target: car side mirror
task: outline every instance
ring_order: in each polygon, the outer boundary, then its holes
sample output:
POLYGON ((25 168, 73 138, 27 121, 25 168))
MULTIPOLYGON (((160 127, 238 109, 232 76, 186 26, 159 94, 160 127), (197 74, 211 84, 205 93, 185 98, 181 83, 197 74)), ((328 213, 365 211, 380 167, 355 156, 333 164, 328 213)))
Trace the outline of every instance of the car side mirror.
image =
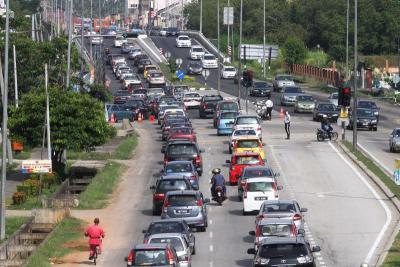
POLYGON ((247 250, 247 254, 256 254, 256 250, 254 248, 250 248, 247 250))
POLYGON ((307 212, 309 210, 306 208, 302 208, 301 207, 300 212, 307 212))
POLYGON ((229 164, 232 162, 230 160, 226 160, 226 163, 229 164))
POLYGON ((277 190, 282 190, 283 188, 283 186, 277 186, 277 190))
POLYGON ((124 261, 127 262, 128 261, 128 257, 124 257, 124 261))
POLYGON ((311 250, 313 252, 320 252, 321 250, 320 246, 313 246, 311 250))
POLYGON ((249 235, 254 236, 255 236, 255 231, 249 231, 249 235))
POLYGON ((209 198, 205 198, 204 201, 205 204, 210 203, 210 199, 209 198))

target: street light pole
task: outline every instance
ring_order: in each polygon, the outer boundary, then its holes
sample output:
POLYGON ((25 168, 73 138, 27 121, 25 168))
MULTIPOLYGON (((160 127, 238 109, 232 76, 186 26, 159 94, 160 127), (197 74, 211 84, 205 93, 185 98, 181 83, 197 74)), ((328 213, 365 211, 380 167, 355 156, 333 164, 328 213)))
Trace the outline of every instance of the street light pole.
POLYGON ((48 158, 50 161, 51 159, 51 154, 50 129, 50 123, 49 106, 49 102, 48 83, 48 67, 46 63, 45 65, 45 84, 46 102, 46 122, 47 140, 48 158))
POLYGON ((239 61, 238 78, 238 98, 240 102, 241 90, 241 75, 242 77, 241 69, 242 65, 241 67, 242 62, 241 59, 241 54, 242 34, 242 24, 243 6, 243 0, 241 0, 240 5, 240 21, 239 38, 239 47, 238 51, 239 61))
POLYGON ((68 14, 69 16, 68 20, 69 25, 68 42, 67 61, 67 65, 66 84, 66 89, 68 89, 70 84, 70 72, 71 58, 71 54, 72 36, 72 31, 73 27, 72 22, 73 1, 74 0, 69 0, 69 10, 68 14))
POLYGON ((84 0, 81 0, 81 69, 82 75, 85 67, 84 60, 83 50, 84 44, 84 33, 83 35, 84 29, 84 0))
POLYGON ((352 110, 353 130, 353 150, 356 151, 357 149, 357 76, 358 54, 358 32, 357 34, 358 28, 357 22, 358 18, 358 0, 355 0, 355 4, 354 23, 354 73, 353 75, 354 89, 353 112, 352 110))
POLYGON ((217 60, 217 69, 218 67, 217 76, 218 74, 217 81, 217 86, 218 94, 220 94, 220 70, 221 72, 220 63, 220 2, 221 1, 217 0, 217 33, 218 37, 217 42, 218 49, 217 60))
POLYGON ((17 109, 18 107, 18 88, 17 71, 16 54, 16 48, 14 44, 13 47, 13 56, 14 72, 14 81, 15 97, 15 105, 17 109))
POLYGON ((350 3, 349 5, 349 0, 347 0, 347 8, 346 25, 346 76, 345 76, 348 80, 349 76, 349 9, 350 3))
POLYGON ((200 28, 199 30, 201 34, 202 32, 202 19, 203 15, 202 17, 203 7, 203 0, 200 0, 200 28))
MULTIPOLYGON (((229 48, 230 34, 230 27, 229 20, 230 14, 229 12, 230 8, 229 10, 230 5, 230 1, 228 0, 228 12, 227 17, 228 15, 227 26, 227 48, 229 52, 229 48)), ((230 57, 230 55, 227 56, 230 57)))
POLYGON ((266 62, 265 55, 265 50, 266 38, 265 34, 266 28, 266 21, 265 23, 266 17, 266 5, 265 0, 263 2, 263 75, 264 79, 266 75, 265 62, 266 62))

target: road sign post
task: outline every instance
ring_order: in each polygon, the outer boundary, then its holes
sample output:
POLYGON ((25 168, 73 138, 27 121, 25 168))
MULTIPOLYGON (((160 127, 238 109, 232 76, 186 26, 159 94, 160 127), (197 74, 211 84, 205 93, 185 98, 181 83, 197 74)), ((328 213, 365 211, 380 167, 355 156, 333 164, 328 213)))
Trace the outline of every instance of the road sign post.
POLYGON ((202 72, 202 76, 204 77, 205 81, 204 85, 207 86, 207 79, 210 73, 208 69, 203 69, 202 72))

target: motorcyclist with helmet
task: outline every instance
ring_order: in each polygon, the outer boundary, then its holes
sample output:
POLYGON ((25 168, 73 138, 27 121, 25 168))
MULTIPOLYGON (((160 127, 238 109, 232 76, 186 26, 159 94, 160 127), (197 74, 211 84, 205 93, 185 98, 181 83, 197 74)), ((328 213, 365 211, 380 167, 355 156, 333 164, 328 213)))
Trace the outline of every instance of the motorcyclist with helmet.
POLYGON ((212 170, 212 173, 213 175, 211 179, 210 184, 212 184, 211 190, 211 194, 213 198, 217 196, 216 195, 215 189, 218 187, 222 187, 224 195, 226 196, 225 178, 224 177, 221 173, 221 169, 220 168, 216 168, 212 170))
POLYGON ((333 130, 333 128, 330 124, 328 119, 326 115, 323 115, 321 122, 321 129, 329 138, 330 140, 331 138, 331 134, 333 130))

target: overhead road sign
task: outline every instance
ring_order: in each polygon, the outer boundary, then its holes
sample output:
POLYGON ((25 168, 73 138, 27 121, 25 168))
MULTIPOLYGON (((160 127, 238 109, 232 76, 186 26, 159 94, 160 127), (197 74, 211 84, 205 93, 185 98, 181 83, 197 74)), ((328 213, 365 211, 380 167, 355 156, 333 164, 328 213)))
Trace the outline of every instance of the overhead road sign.
POLYGON ((276 59, 278 58, 279 50, 279 46, 277 45, 266 44, 265 46, 265 50, 263 49, 263 45, 251 44, 242 44, 241 47, 240 55, 241 59, 253 60, 262 59, 263 59, 263 51, 265 51, 265 58, 268 59, 269 57, 270 49, 271 51, 271 59, 276 59))
POLYGON ((22 163, 22 167, 21 169, 22 173, 51 173, 52 171, 52 161, 50 160, 23 160, 22 163))

